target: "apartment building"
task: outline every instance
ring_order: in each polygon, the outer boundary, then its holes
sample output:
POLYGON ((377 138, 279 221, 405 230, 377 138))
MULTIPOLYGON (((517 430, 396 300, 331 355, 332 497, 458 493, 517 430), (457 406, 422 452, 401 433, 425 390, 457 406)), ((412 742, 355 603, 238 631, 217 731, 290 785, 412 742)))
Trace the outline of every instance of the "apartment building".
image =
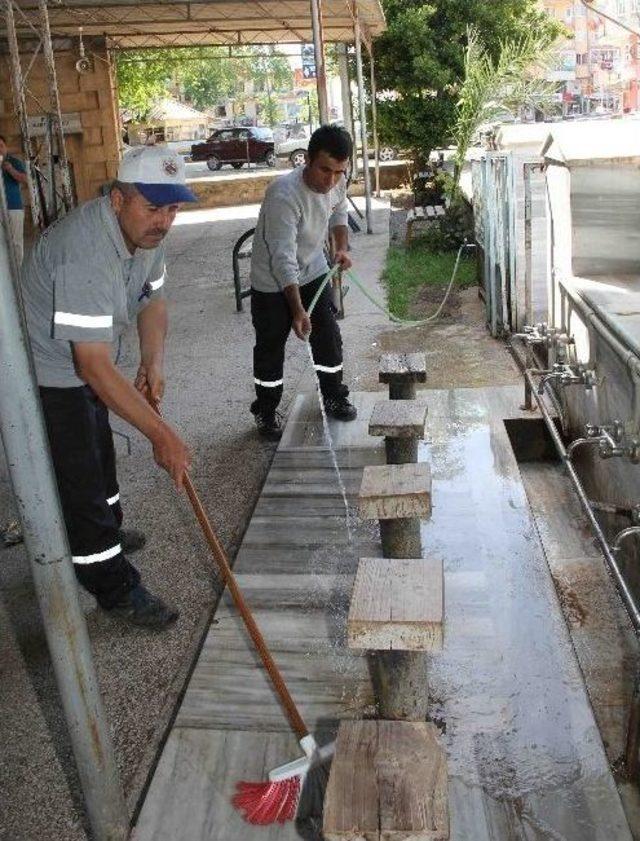
POLYGON ((633 111, 639 108, 640 61, 638 37, 598 13, 598 9, 635 29, 640 29, 640 0, 593 0, 588 7, 579 0, 542 0, 542 4, 548 13, 564 24, 571 35, 560 44, 558 62, 550 77, 559 83, 559 99, 564 113, 589 113, 596 110, 617 113, 633 111))

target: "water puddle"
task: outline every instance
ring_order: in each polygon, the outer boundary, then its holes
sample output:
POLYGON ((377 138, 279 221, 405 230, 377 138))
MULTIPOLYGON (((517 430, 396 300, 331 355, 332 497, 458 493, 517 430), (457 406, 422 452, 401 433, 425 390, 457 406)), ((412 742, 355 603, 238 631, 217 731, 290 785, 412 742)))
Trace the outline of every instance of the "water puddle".
POLYGON ((325 408, 319 380, 315 368, 312 349, 310 344, 307 340, 306 345, 310 361, 313 369, 323 425, 324 437, 329 447, 330 455, 336 476, 339 489, 341 493, 345 510, 345 525, 348 537, 349 545, 353 540, 351 522, 351 515, 347 497, 346 488, 341 474, 325 408))

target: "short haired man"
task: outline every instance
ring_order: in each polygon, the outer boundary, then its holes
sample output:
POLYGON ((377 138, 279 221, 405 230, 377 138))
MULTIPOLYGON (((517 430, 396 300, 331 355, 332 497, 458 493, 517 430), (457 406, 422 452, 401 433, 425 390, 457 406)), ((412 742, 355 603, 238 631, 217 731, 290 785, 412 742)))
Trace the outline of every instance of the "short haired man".
POLYGON ((24 250, 24 208, 21 194, 20 185, 28 182, 24 163, 17 157, 8 153, 8 149, 5 137, 0 134, 0 163, 2 170, 4 188, 8 207, 12 238, 14 242, 19 266, 22 262, 24 250))
POLYGON ((155 461, 167 470, 179 488, 191 460, 187 447, 172 428, 153 411, 146 398, 161 400, 164 391, 163 356, 168 317, 163 292, 166 275, 163 243, 181 203, 196 200, 185 184, 185 162, 165 147, 139 147, 126 152, 109 195, 85 203, 44 231, 25 263, 22 286, 27 322, 56 477, 76 575, 81 584, 95 596, 101 608, 134 624, 160 630, 176 620, 178 613, 142 587, 139 573, 124 554, 142 546, 142 534, 121 531, 122 518, 112 436, 108 415, 109 408, 142 432, 152 444, 155 461), (137 322, 141 359, 134 385, 124 378, 112 361, 112 348, 132 320, 137 322))
POLYGON ((348 399, 349 390, 342 380, 343 364, 341 335, 335 316, 329 284, 325 287, 310 317, 307 311, 328 270, 325 247, 328 231, 333 238, 335 248, 334 261, 345 269, 352 265, 348 252, 346 177, 352 150, 351 136, 342 128, 325 125, 316 130, 310 138, 306 165, 274 181, 266 191, 253 240, 251 271, 251 311, 256 337, 253 361, 256 398, 251 407, 260 435, 276 441, 283 434, 277 410, 282 395, 285 346, 291 327, 301 340, 309 339, 327 413, 341 420, 353 420, 358 412, 348 399))

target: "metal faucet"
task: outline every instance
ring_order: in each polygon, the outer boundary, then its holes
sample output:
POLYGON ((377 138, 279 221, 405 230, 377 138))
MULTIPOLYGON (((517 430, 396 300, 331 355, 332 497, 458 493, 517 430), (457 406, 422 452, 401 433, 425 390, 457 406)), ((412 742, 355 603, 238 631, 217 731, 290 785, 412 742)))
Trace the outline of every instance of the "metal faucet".
POLYGON ((640 462, 640 444, 635 438, 628 443, 625 440, 625 430, 623 422, 615 419, 609 426, 598 426, 590 424, 585 425, 585 437, 575 439, 566 449, 568 461, 572 459, 574 451, 579 447, 585 445, 598 445, 598 455, 603 459, 616 457, 627 457, 634 463, 640 462))
POLYGON ((534 325, 525 325, 520 333, 511 334, 510 340, 520 339, 529 346, 544 344, 548 346, 553 345, 566 345, 573 344, 574 339, 565 332, 558 329, 549 327, 546 322, 541 322, 534 325))
POLYGON ((621 550, 621 544, 626 538, 635 534, 640 534, 640 525, 634 525, 621 530, 616 536, 612 545, 612 552, 615 554, 621 550))
POLYGON ((538 392, 540 395, 544 394, 546 384, 552 380, 557 380, 560 386, 564 386, 582 384, 588 390, 593 388, 596 383, 595 372, 580 365, 571 365, 564 362, 554 363, 553 369, 542 377, 538 386, 538 392))

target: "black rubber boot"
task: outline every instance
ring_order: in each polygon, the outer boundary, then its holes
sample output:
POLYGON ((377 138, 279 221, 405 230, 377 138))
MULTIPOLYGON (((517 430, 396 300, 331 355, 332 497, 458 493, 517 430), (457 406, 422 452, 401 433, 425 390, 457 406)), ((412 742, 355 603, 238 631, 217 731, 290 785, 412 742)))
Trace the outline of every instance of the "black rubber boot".
POLYGON ((280 413, 274 408, 273 409, 260 406, 256 400, 251 406, 251 411, 254 416, 258 431, 261 437, 271 441, 278 441, 281 439, 283 432, 280 413))
POLYGON ((163 630, 175 622, 179 616, 179 612, 166 604, 158 597, 149 592, 143 585, 139 584, 131 590, 112 608, 107 611, 112 616, 123 619, 133 625, 156 630, 163 630))
POLYGON ((356 419, 357 415, 357 408, 350 402, 346 396, 341 396, 324 397, 324 403, 327 415, 342 421, 351 421, 356 419))

